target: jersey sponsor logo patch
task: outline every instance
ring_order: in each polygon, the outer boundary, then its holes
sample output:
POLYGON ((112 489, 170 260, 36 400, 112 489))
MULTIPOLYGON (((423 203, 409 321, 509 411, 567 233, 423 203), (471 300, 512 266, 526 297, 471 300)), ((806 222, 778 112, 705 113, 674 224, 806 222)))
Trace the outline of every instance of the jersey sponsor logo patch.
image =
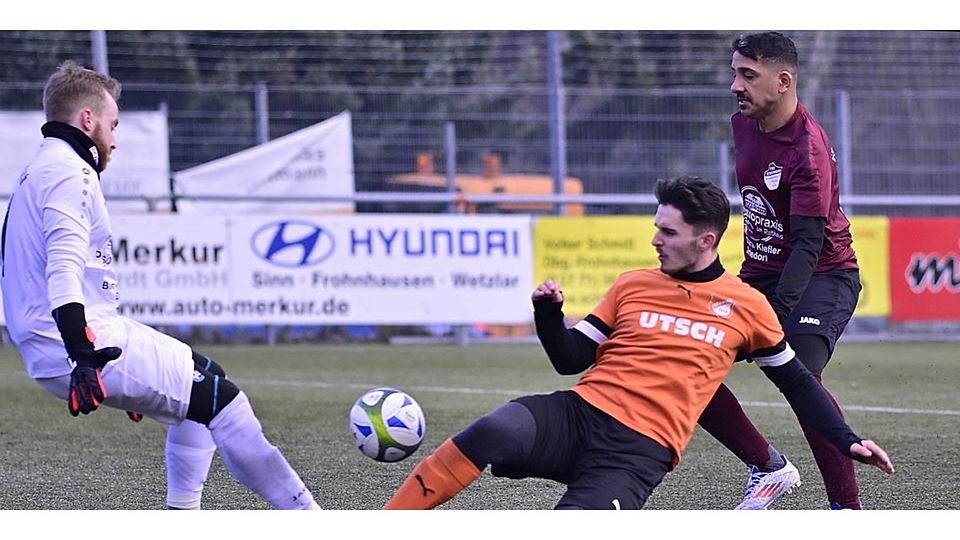
POLYGON ((679 336, 688 336, 696 340, 705 342, 713 345, 717 348, 721 348, 725 332, 707 323, 655 312, 644 311, 640 313, 639 323, 642 328, 649 329, 658 329, 663 332, 669 332, 679 336))
POLYGON ((802 316, 799 320, 799 324, 809 324, 818 326, 821 324, 818 318, 806 316, 802 316))
POLYGON ((782 167, 777 165, 772 161, 768 166, 763 175, 764 183, 768 189, 775 190, 779 187, 782 171, 782 167))
POLYGON ((746 186, 741 190, 742 206, 744 221, 744 234, 751 240, 757 242, 767 242, 774 237, 782 241, 784 237, 783 233, 784 227, 771 203, 753 186, 746 186))
POLYGON ((713 297, 712 294, 709 304, 709 306, 712 312, 718 316, 724 318, 730 318, 734 304, 734 300, 713 297))

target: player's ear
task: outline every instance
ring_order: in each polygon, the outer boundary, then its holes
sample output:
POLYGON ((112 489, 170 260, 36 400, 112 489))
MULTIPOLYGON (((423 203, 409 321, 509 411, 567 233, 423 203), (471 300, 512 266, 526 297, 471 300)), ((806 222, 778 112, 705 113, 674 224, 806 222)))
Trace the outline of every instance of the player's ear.
POLYGON ((79 115, 81 125, 83 130, 88 131, 93 131, 93 113, 92 109, 88 107, 85 107, 80 110, 79 115))
POLYGON ((704 252, 708 251, 716 247, 718 239, 718 233, 715 231, 709 229, 704 231, 704 232, 700 237, 698 245, 699 249, 704 252))
POLYGON ((777 76, 779 84, 779 92, 784 93, 788 92, 794 85, 794 76, 789 70, 785 69, 779 72, 777 76))

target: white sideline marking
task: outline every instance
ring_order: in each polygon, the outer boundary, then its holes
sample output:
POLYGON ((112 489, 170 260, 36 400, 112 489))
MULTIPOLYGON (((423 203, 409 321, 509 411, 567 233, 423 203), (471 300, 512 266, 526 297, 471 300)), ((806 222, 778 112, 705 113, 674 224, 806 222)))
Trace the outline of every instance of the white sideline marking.
MULTIPOLYGON (((483 395, 502 395, 516 397, 533 394, 550 392, 554 390, 517 390, 430 386, 404 386, 405 390, 420 392, 428 392, 483 395)), ((307 387, 318 388, 347 388, 365 390, 379 386, 374 384, 350 383, 333 383, 318 381, 273 380, 249 380, 237 379, 244 385, 254 385, 261 384, 273 386, 307 387)), ((900 414, 960 416, 960 410, 905 408, 847 405, 842 405, 843 411, 855 411, 900 414)), ((783 402, 742 401, 741 404, 745 406, 783 408, 789 408, 788 403, 783 402)))
MULTIPOLYGON (((854 405, 842 405, 843 411, 853 411, 876 412, 898 414, 918 414, 941 415, 956 416, 960 415, 960 411, 956 410, 942 409, 895 408, 891 407, 864 406, 854 405)), ((789 407, 788 403, 765 402, 741 401, 741 405, 761 407, 789 407)))
MULTIPOLYGON (((385 384, 343 383, 331 383, 319 381, 269 380, 255 380, 233 379, 241 382, 245 385, 265 384, 275 386, 313 387, 320 388, 348 388, 365 390, 377 387, 390 386, 385 384)), ((463 394, 485 394, 504 395, 517 397, 535 393, 544 393, 544 390, 536 391, 471 388, 427 386, 414 386, 404 385, 403 389, 411 391, 463 394)))

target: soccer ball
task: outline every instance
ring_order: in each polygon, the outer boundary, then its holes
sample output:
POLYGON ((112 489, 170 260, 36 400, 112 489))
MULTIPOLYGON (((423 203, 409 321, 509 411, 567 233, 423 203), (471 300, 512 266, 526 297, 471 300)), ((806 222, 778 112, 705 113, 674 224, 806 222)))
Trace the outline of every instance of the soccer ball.
POLYGON ((416 451, 422 442, 425 432, 425 419, 422 410, 415 400, 407 394, 394 388, 382 387, 368 390, 356 400, 350 412, 349 424, 356 446, 364 455, 381 462, 395 462, 407 458, 416 451))

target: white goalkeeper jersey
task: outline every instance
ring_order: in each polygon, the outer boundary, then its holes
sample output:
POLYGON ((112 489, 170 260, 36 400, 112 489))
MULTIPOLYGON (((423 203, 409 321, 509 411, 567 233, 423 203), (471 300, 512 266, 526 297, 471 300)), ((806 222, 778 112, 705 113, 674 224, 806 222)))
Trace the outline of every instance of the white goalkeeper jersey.
POLYGON ((9 203, 3 230, 1 287, 7 328, 13 341, 21 353, 27 372, 32 378, 61 376, 71 372, 61 337, 51 313, 56 308, 71 302, 84 304, 87 322, 117 315, 118 297, 117 277, 112 266, 112 232, 98 174, 66 141, 48 136, 43 141, 36 155, 23 171, 9 203))

